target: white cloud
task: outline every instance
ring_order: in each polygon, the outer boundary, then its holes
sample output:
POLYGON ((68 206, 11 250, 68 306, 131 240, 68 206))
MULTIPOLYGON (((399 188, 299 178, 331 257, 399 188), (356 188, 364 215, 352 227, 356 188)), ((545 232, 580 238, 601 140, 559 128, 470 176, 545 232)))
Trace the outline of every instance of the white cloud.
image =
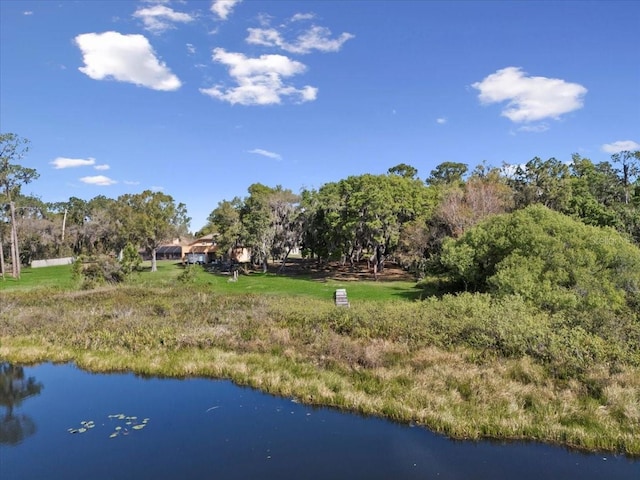
POLYGON ((291 22, 293 22, 305 20, 310 20, 314 18, 315 18, 315 14, 311 13, 296 13, 298 14, 294 14, 291 18, 291 22))
POLYGON ((75 40, 83 55, 85 66, 78 69, 91 78, 97 80, 112 78, 118 81, 131 83, 156 90, 169 91, 179 89, 181 85, 180 80, 169 70, 165 64, 159 61, 146 37, 134 34, 125 35, 112 31, 101 33, 90 33, 78 35, 75 40))
POLYGON ((257 20, 259 24, 265 27, 268 27, 271 23, 273 16, 266 13, 259 13, 257 16, 257 20))
POLYGON ((540 123, 531 125, 524 125, 518 128, 517 131, 533 133, 540 133, 549 130, 550 127, 549 124, 542 122, 544 123, 540 123))
POLYGON ((110 169, 110 165, 106 164, 101 164, 99 165, 95 165, 94 168, 96 170, 103 171, 108 170, 110 169))
POLYGON ((480 91, 479 99, 484 104, 508 102, 506 107, 501 114, 516 123, 532 122, 548 118, 557 119, 563 114, 582 108, 583 104, 583 97, 587 92, 586 88, 576 83, 569 83, 559 79, 528 76, 518 67, 506 67, 488 76, 480 82, 473 83, 472 87, 480 91))
POLYGON ((278 160, 282 160, 282 156, 280 154, 272 152, 262 149, 254 149, 247 152, 249 153, 256 154, 270 158, 278 160))
POLYGON ((436 119, 436 123, 441 124, 441 125, 447 123, 447 119, 443 117, 441 117, 436 119))
POLYGON ((640 150, 640 144, 634 141, 627 140, 625 141, 617 141, 609 144, 605 144, 601 147, 604 152, 612 154, 618 153, 622 151, 633 151, 640 150))
POLYGON ((154 33, 160 33, 174 27, 174 23, 188 23, 194 20, 193 16, 189 14, 181 12, 178 12, 167 6, 157 4, 146 8, 141 8, 135 11, 133 17, 141 19, 145 27, 145 29, 154 33))
POLYGON ((150 190, 157 192, 160 192, 164 190, 164 187, 162 186, 155 186, 155 185, 150 187, 150 190))
POLYGON ((116 181, 111 179, 108 177, 101 175, 95 176, 86 176, 79 179, 82 182, 86 184, 102 186, 109 186, 117 183, 116 181))
POLYGON ((319 26, 313 26, 300 34, 294 41, 290 43, 285 40, 280 32, 273 28, 248 28, 249 35, 246 40, 250 44, 269 46, 275 46, 290 53, 303 54, 308 54, 315 50, 323 52, 334 52, 339 51, 344 43, 350 39, 354 38, 354 35, 345 32, 336 38, 331 39, 331 32, 328 28, 319 26))
POLYGON ((25 11, 24 10, 23 15, 28 16, 29 16, 33 15, 33 11, 25 11))
POLYGON ((213 50, 213 61, 220 63, 228 67, 230 75, 238 85, 232 88, 225 88, 219 85, 206 89, 200 89, 201 93, 233 104, 250 105, 280 104, 283 97, 292 97, 299 102, 314 101, 317 96, 317 88, 309 86, 298 89, 283 82, 283 78, 290 77, 302 73, 307 69, 305 65, 281 55, 263 55, 257 58, 249 58, 241 53, 228 52, 220 47, 213 50))
POLYGON ((237 4, 241 3, 242 0, 214 0, 211 5, 211 11, 216 14, 217 14, 220 19, 226 20, 233 10, 237 4))
POLYGON ((196 53, 196 49, 194 45, 190 43, 187 43, 186 46, 187 50, 190 55, 194 55, 196 53))
POLYGON ((124 181, 123 183, 126 185, 138 185, 141 183, 138 181, 124 181))
POLYGON ((85 166, 90 166, 95 164, 95 159, 90 157, 86 159, 77 159, 62 157, 58 157, 49 163, 53 165, 54 169, 58 169, 75 168, 85 166))

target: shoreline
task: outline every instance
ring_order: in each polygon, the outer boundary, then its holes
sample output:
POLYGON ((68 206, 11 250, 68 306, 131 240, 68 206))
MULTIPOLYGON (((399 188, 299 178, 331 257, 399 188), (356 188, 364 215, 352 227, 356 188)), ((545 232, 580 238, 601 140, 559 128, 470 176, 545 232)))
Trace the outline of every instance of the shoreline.
MULTIPOLYGON (((634 419, 640 409, 636 398, 640 385, 640 371, 637 367, 593 362, 576 378, 554 378, 547 367, 526 354, 509 357, 463 344, 445 345, 434 333, 441 311, 429 312, 433 305, 421 303, 366 303, 342 310, 320 300, 256 296, 206 295, 195 289, 191 298, 185 300, 184 289, 123 287, 88 292, 82 295, 66 292, 43 296, 15 293, 2 295, 9 308, 0 308, 0 358, 14 363, 71 362, 91 372, 126 372, 163 377, 197 377, 225 379, 275 395, 298 399, 302 403, 379 417, 407 424, 414 424, 455 439, 476 440, 534 441, 592 453, 603 452, 640 457, 640 425, 634 419)), ((456 305, 439 305, 450 310, 456 305)))
POLYGON ((608 449, 588 448, 578 444, 569 443, 558 440, 550 440, 542 438, 515 435, 511 436, 492 435, 460 435, 446 428, 436 429, 427 424, 418 422, 412 418, 395 418, 378 411, 368 410, 364 411, 356 406, 337 405, 319 401, 315 401, 304 394, 298 395, 295 390, 276 388, 270 388, 258 378, 216 376, 211 374, 212 369, 206 364, 194 369, 194 364, 190 365, 188 374, 172 373, 168 374, 160 366, 159 370, 145 368, 141 370, 120 366, 116 368, 102 367, 94 367, 101 361, 90 354, 79 359, 68 358, 60 351, 53 354, 49 350, 43 355, 52 355, 56 359, 46 358, 40 358, 40 353, 34 347, 26 356, 22 353, 0 347, 0 359, 10 359, 14 363, 24 366, 32 366, 46 363, 59 364, 71 364, 84 371, 96 374, 131 374, 145 376, 150 376, 161 379, 182 379, 197 378, 211 380, 229 381, 239 386, 252 388, 267 394, 281 397, 294 399, 304 405, 334 409, 343 413, 378 418, 406 425, 411 425, 428 430, 433 433, 458 441, 481 442, 485 441, 538 443, 587 454, 611 454, 624 456, 630 460, 640 460, 640 452, 622 452, 608 449))

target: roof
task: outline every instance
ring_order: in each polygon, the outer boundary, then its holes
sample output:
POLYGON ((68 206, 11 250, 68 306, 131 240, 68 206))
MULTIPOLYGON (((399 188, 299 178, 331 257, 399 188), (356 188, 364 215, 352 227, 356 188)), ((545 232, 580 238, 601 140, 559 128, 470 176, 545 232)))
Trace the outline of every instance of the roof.
POLYGON ((191 245, 200 245, 198 244, 207 245, 215 245, 216 243, 215 239, 216 239, 218 235, 216 234, 209 234, 198 238, 190 243, 188 244, 191 245))

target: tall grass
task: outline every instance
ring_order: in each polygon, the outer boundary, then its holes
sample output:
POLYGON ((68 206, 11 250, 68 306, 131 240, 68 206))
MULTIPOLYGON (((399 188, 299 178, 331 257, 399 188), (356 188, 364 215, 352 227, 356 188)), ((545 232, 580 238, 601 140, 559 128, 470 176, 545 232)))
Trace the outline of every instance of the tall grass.
POLYGON ((633 330, 603 341, 597 332, 567 324, 567 319, 536 310, 517 297, 496 300, 487 295, 469 294, 412 302, 397 293, 398 285, 355 282, 348 284, 351 308, 335 307, 332 300, 333 284, 250 274, 233 282, 201 272, 193 284, 182 284, 171 278, 180 272, 165 265, 167 275, 143 276, 133 284, 82 291, 56 289, 0 292, 0 357, 15 362, 72 361, 95 371, 133 370, 142 373, 173 376, 202 375, 227 378, 277 394, 294 396, 308 403, 328 405, 420 424, 459 438, 529 438, 582 448, 640 455, 640 362, 633 330), (269 283, 271 290, 258 291, 269 283))

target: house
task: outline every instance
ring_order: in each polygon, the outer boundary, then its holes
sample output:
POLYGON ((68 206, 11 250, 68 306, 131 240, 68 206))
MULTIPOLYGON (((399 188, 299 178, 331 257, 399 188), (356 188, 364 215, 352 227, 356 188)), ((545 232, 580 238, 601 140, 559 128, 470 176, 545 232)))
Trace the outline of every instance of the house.
POLYGON ((181 260, 183 256, 183 246, 179 245, 164 245, 156 248, 156 260, 181 260))
POLYGON ((189 263, 210 263, 214 261, 217 255, 217 249, 216 234, 209 234, 195 240, 187 245, 184 250, 183 261, 187 261, 189 263))
MULTIPOLYGON (((172 243, 163 245, 157 248, 155 257, 159 260, 179 260, 185 263, 194 263, 205 264, 214 262, 217 258, 225 256, 223 251, 221 255, 218 251, 217 234, 209 234, 187 243, 176 238, 172 243)), ((251 249, 246 247, 238 246, 230 250, 228 260, 237 263, 247 263, 251 261, 251 249)), ((144 260, 148 260, 146 252, 141 251, 144 260)))
MULTIPOLYGON (((156 248, 156 260, 176 260, 181 261, 185 253, 186 243, 183 239, 175 238, 172 242, 161 245, 156 248)), ((143 260, 147 261, 151 260, 151 253, 142 247, 138 252, 143 260)))

